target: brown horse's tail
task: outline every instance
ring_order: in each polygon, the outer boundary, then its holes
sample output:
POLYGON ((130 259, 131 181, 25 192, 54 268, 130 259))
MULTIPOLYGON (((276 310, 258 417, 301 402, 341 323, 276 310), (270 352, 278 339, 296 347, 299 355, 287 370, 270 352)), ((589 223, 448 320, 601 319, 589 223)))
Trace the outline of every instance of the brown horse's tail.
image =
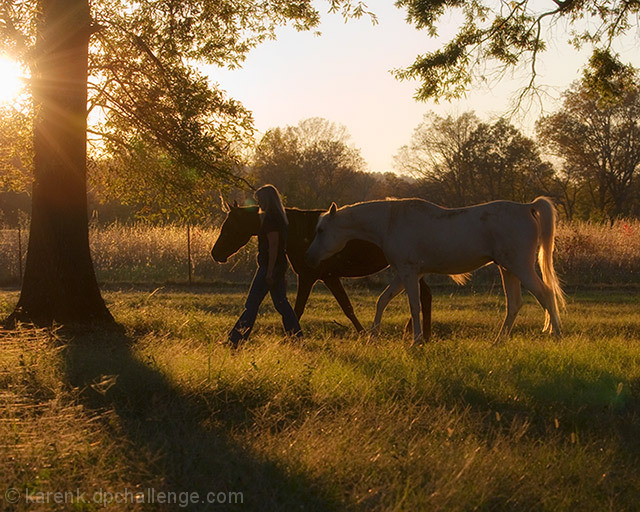
MULTIPOLYGON (((539 197, 532 204, 532 210, 539 226, 539 239, 540 245, 538 253, 538 260, 542 275, 543 282, 552 289, 553 307, 557 315, 559 305, 563 308, 566 306, 566 299, 559 280, 554 268, 553 256, 556 224, 556 210, 551 200, 545 197, 539 197)), ((546 311, 544 331, 550 329, 550 315, 546 311)))

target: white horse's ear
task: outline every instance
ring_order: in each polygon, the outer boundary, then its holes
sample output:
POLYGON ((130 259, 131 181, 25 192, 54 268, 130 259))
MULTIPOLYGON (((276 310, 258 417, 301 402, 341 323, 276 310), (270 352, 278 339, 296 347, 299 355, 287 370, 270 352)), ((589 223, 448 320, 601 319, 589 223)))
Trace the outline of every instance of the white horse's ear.
POLYGON ((337 206, 335 202, 333 202, 330 207, 329 212, 330 215, 334 215, 335 214, 337 210, 337 206))

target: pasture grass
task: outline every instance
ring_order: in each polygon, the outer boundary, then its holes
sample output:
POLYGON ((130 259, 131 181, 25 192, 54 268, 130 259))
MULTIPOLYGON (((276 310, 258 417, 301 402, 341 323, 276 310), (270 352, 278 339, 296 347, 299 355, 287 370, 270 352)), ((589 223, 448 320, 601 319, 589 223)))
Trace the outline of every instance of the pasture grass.
MULTIPOLYGON (((0 360, 2 481, 23 493, 85 490, 88 500, 101 488, 106 496, 126 489, 210 493, 228 501, 220 504, 99 503, 76 502, 65 506, 19 503, 11 510, 125 510, 292 510, 567 511, 636 510, 640 486, 640 315, 635 298, 625 290, 594 290, 572 293, 563 319, 566 336, 559 342, 541 333, 543 310, 529 298, 519 316, 512 340, 497 346, 491 345, 503 315, 502 292, 476 293, 438 288, 434 294, 434 340, 425 346, 411 347, 402 333, 407 314, 406 297, 393 300, 385 316, 380 337, 373 342, 351 330, 333 298, 320 288, 313 294, 302 321, 304 340, 282 339, 280 322, 271 305, 265 301, 250 342, 236 352, 221 344, 243 305, 244 291, 156 289, 105 292, 106 301, 123 330, 105 331, 22 330, 2 333, 0 360), (231 503, 232 496, 220 492, 242 492, 242 503, 231 503)), ((363 323, 372 321, 375 298, 370 292, 354 290, 350 294, 363 323)), ((0 313, 8 314, 17 297, 13 292, 1 292, 0 313)))

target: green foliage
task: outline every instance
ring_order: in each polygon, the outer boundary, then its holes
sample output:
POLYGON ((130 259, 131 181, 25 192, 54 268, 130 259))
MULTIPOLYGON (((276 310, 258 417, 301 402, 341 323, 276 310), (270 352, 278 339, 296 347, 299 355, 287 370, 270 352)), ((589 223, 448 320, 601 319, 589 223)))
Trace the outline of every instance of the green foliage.
POLYGON ((271 129, 264 135, 255 152, 253 159, 252 177, 259 183, 272 183, 286 195, 287 204, 303 208, 327 208, 333 200, 341 204, 346 204, 366 199, 367 190, 374 182, 364 173, 365 163, 360 154, 359 150, 349 145, 349 136, 345 128, 320 118, 311 118, 300 122, 297 126, 271 129))
POLYGON ((131 144, 127 153, 108 159, 94 161, 90 168, 90 181, 101 200, 113 199, 132 208, 137 218, 153 222, 177 221, 182 222, 195 222, 210 219, 219 200, 217 190, 220 186, 219 175, 201 167, 191 166, 176 161, 153 145, 139 141, 131 144))
MULTIPOLYGON (((437 36, 439 23, 445 15, 454 14, 461 19, 456 35, 439 49, 421 56, 408 68, 396 71, 396 76, 401 79, 418 79, 421 83, 415 95, 420 100, 449 100, 463 96, 474 83, 486 80, 491 73, 498 78, 517 66, 528 69, 530 80, 524 92, 535 89, 539 56, 547 49, 547 38, 556 38, 554 30, 565 24, 575 46, 590 44, 594 49, 594 58, 598 59, 604 48, 609 48, 614 39, 638 27, 636 17, 640 9, 640 5, 634 0, 599 2, 594 0, 582 1, 555 1, 546 5, 527 0, 516 2, 502 0, 495 2, 476 0, 469 2, 435 0, 397 0, 396 5, 407 10, 407 20, 418 28, 426 30, 431 37, 437 36)), ((605 65, 600 71, 608 72, 605 65)))
POLYGON ((606 107, 606 104, 612 104, 619 103, 621 99, 637 86, 638 71, 630 65, 626 65, 622 63, 617 55, 614 55, 608 50, 595 50, 583 74, 582 84, 584 89, 597 96, 598 100, 602 107, 606 107))
POLYGON ((548 194, 553 184, 553 167, 542 161, 535 142, 524 136, 503 118, 492 124, 483 123, 472 113, 468 112, 455 118, 449 116, 445 118, 433 114, 427 115, 414 132, 411 144, 401 148, 396 160, 399 169, 418 178, 429 199, 447 206, 461 206, 499 199, 505 199, 526 202, 543 193, 548 194))
MULTIPOLYGON (((110 5, 107 12, 97 11, 96 18, 103 28, 97 32, 90 61, 91 72, 98 78, 90 91, 91 108, 105 113, 105 120, 92 129, 106 140, 107 153, 122 162, 119 169, 129 175, 139 171, 135 163, 143 146, 145 152, 163 161, 158 167, 166 168, 169 161, 178 177, 191 169, 220 182, 237 182, 236 167, 242 151, 252 138, 252 116, 237 102, 227 98, 217 86, 210 84, 190 63, 192 59, 236 62, 241 56, 246 43, 224 49, 222 41, 217 41, 215 25, 204 28, 207 17, 214 18, 210 5, 167 2, 159 5, 143 5, 132 13, 124 9, 114 10, 110 5), (207 38, 214 39, 209 46, 204 45, 207 38)), ((229 20, 230 28, 236 31, 239 21, 232 15, 229 20)), ((153 158, 146 167, 147 174, 154 168, 153 158)), ((155 181, 166 178, 166 172, 160 172, 155 181)), ((191 200, 188 187, 183 202, 191 200)))
POLYGON ((14 191, 21 192, 30 191, 32 178, 33 157, 32 142, 32 120, 31 115, 13 107, 8 106, 0 108, 0 191, 14 191))
POLYGON ((538 137, 546 151, 560 159, 563 163, 561 174, 566 202, 571 210, 580 207, 584 215, 608 219, 637 215, 640 210, 638 199, 638 180, 640 169, 640 88, 637 84, 638 71, 629 66, 622 65, 618 60, 607 53, 599 53, 592 59, 581 80, 573 84, 565 94, 561 110, 539 120, 537 127, 538 137), (574 204, 578 199, 583 206, 574 204))

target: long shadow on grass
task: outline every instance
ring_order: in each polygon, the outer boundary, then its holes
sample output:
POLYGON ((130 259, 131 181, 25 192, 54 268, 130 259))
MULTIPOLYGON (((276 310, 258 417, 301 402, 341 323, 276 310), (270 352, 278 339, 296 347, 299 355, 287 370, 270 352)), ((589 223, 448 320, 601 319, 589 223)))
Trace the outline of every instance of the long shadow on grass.
POLYGON ((487 377, 487 366, 477 367, 471 363, 448 373, 434 372, 428 368, 430 358, 422 347, 409 349, 419 366, 424 364, 424 373, 420 372, 415 383, 410 383, 406 378, 406 363, 394 358, 382 362, 376 357, 364 357, 338 351, 333 355, 359 373, 373 381, 382 381, 388 389, 382 394, 401 403, 407 401, 436 408, 443 405, 453 409, 466 410, 480 420, 481 434, 489 445, 501 434, 509 432, 513 425, 527 423, 526 436, 543 441, 560 433, 569 441, 573 432, 592 441, 599 439, 613 440, 620 448, 621 464, 635 464, 640 456, 640 439, 637 434, 640 429, 640 379, 628 381, 614 373, 606 372, 595 373, 589 366, 575 362, 566 364, 560 368, 551 366, 546 370, 539 365, 512 368, 511 385, 515 385, 516 396, 507 396, 501 391, 499 382, 489 383, 482 380, 487 377))
MULTIPOLYGON (((331 510, 339 508, 337 500, 322 489, 320 484, 294 471, 287 471, 270 461, 255 455, 232 439, 231 430, 247 428, 253 404, 244 403, 231 392, 225 395, 225 400, 207 404, 207 395, 191 396, 176 388, 154 366, 153 360, 142 362, 132 354, 132 340, 120 333, 95 332, 75 334, 63 352, 69 384, 80 389, 80 395, 85 406, 97 411, 112 410, 116 412, 116 422, 112 419, 104 424, 114 438, 130 446, 132 472, 140 474, 139 466, 141 462, 146 466, 142 471, 154 485, 160 484, 158 491, 178 493, 197 492, 200 499, 208 501, 208 493, 215 493, 218 504, 191 502, 190 506, 174 505, 166 509, 211 510, 331 510), (220 495, 220 491, 243 494, 220 495), (219 504, 221 498, 228 502, 219 504)), ((143 491, 150 483, 137 482, 143 491)), ((157 505, 150 510, 163 510, 157 505)))

